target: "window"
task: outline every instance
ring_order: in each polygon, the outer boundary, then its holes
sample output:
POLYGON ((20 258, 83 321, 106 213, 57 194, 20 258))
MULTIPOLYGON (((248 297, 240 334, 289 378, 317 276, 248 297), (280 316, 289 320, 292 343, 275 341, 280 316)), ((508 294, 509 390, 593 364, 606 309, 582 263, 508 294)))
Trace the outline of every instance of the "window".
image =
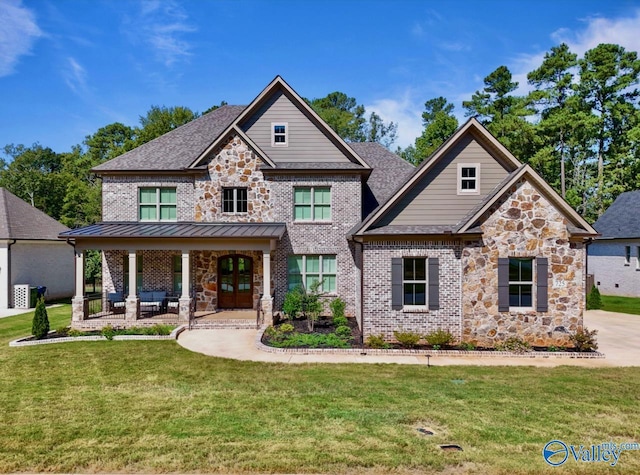
POLYGON ((277 147, 284 147, 288 146, 288 123, 271 123, 272 133, 272 146, 277 147))
POLYGON ((427 273, 426 258, 403 258, 403 302, 404 306, 426 306, 427 278, 427 273))
POLYGON ((223 188, 223 213, 247 213, 247 188, 223 188))
POLYGON ((172 261, 173 275, 173 294, 180 295, 182 291, 182 257, 183 256, 179 255, 172 256, 173 262, 172 261))
POLYGON ((458 195, 467 194, 479 194, 480 190, 480 164, 458 164, 458 195))
MULTIPOLYGON (((143 263, 142 254, 138 254, 136 257, 136 279, 137 293, 142 292, 143 284, 143 263)), ((123 275, 124 279, 123 288, 126 295, 129 291, 129 259, 128 254, 124 256, 123 271, 123 275)))
POLYGON ((636 270, 640 270, 640 246, 639 246, 637 247, 636 248, 636 270))
POLYGON ((139 188, 139 217, 140 221, 177 221, 177 203, 176 188, 139 188))
POLYGON ((533 258, 509 258, 509 307, 523 307, 528 308, 533 306, 533 258))
POLYGON ((294 190, 294 221, 331 221, 331 191, 330 187, 296 187, 294 190))
POLYGON ((631 246, 625 246, 625 258, 624 265, 626 266, 630 265, 631 255, 631 246))
POLYGON ((291 290, 300 285, 309 290, 314 281, 323 281, 318 291, 328 293, 336 293, 336 278, 337 272, 336 259, 336 255, 297 255, 288 257, 288 288, 291 290))

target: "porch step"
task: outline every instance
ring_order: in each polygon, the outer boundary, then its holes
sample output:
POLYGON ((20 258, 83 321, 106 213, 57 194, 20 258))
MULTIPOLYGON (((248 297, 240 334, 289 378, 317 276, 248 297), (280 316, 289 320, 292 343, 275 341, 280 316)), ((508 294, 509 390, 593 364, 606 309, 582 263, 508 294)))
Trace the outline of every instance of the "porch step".
POLYGON ((256 329, 256 321, 247 319, 226 319, 224 320, 210 320, 200 321, 196 320, 192 322, 191 327, 193 329, 256 329))

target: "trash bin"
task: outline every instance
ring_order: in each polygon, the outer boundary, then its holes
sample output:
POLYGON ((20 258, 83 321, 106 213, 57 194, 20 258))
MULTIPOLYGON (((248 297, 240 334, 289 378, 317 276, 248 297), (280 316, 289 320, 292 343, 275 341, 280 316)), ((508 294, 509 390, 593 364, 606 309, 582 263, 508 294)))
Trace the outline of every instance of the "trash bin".
POLYGON ((38 287, 30 287, 30 291, 29 308, 33 308, 35 307, 38 300, 38 287))
POLYGON ((47 288, 46 286, 38 286, 37 289, 37 298, 44 297, 44 296, 46 292, 47 288))

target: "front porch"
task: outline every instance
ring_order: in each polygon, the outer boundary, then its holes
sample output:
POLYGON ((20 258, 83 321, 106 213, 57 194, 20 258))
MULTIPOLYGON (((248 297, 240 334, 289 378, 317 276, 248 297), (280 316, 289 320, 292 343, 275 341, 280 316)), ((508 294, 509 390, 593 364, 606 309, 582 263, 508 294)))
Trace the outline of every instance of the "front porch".
POLYGON ((108 324, 119 327, 147 326, 159 323, 203 325, 226 320, 271 322, 273 309, 271 255, 285 226, 263 223, 248 225, 188 225, 182 238, 173 237, 182 230, 181 225, 108 224, 107 229, 115 228, 112 235, 105 235, 104 226, 89 235, 86 227, 81 236, 72 231, 67 234, 75 234, 75 295, 72 301, 72 327, 77 329, 100 328, 108 324), (100 249, 102 258, 102 294, 84 294, 85 251, 89 249, 100 249), (126 231, 130 233, 133 228, 139 234, 125 239, 116 239, 118 232, 126 231), (222 315, 222 310, 234 310, 233 319, 222 315), (226 239, 226 234, 238 235, 237 239, 226 239), (208 233, 222 237, 204 237, 208 233))

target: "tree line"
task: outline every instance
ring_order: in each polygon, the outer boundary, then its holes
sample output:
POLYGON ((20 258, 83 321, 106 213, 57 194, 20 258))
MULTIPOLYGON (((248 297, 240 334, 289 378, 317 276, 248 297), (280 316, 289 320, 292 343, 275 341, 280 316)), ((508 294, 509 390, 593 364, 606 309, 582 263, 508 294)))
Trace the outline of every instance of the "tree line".
MULTIPOLYGON (((640 77, 640 61, 635 53, 613 44, 601 44, 579 57, 564 43, 546 53, 539 67, 528 74, 529 94, 517 95, 518 85, 507 66, 501 66, 484 78, 484 87, 462 104, 466 115, 475 117, 520 160, 531 165, 581 214, 592 223, 621 192, 640 188, 640 112, 638 84, 640 77)), ((0 185, 71 228, 97 223, 101 218, 101 191, 99 179, 89 171, 100 164, 147 142, 200 116, 187 107, 152 106, 134 127, 117 122, 102 127, 68 152, 59 153, 37 143, 29 147, 11 144, 4 147, 4 158, 0 159, 0 185)), ((397 124, 383 121, 375 112, 367 113, 364 106, 345 93, 336 91, 322 97, 305 101, 347 142, 377 141, 389 149, 396 140, 397 124)), ((411 146, 396 149, 397 154, 417 165, 434 152, 459 126, 452 103, 443 96, 426 100, 422 116, 424 130, 411 146)), ((223 101, 203 112, 207 113, 227 103, 223 101)))

